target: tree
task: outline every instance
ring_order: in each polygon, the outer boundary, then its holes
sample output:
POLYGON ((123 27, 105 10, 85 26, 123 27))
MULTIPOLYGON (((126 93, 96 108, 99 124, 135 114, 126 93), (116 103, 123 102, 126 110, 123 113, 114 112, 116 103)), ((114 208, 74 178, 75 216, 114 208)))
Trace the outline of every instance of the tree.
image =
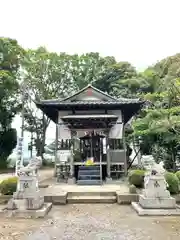
POLYGON ((167 169, 175 170, 178 151, 180 146, 179 144, 180 138, 180 115, 179 117, 180 110, 178 106, 178 109, 173 108, 169 109, 162 109, 160 112, 160 109, 147 110, 147 115, 143 118, 136 119, 133 126, 134 130, 134 135, 143 139, 141 148, 144 154, 156 154, 157 162, 162 157, 166 157, 165 161, 167 169), (161 153, 160 149, 165 149, 164 156, 157 156, 157 152, 161 153))
MULTIPOLYGON (((81 89, 89 84, 91 84, 96 87, 103 91, 104 91, 104 89, 102 83, 103 81, 103 84, 105 80, 100 80, 104 78, 105 74, 111 65, 116 64, 116 61, 114 57, 110 57, 110 56, 102 58, 99 54, 100 53, 96 53, 90 52, 92 53, 87 53, 79 56, 77 55, 73 55, 69 57, 73 60, 71 72, 72 74, 72 79, 74 83, 75 89, 79 90, 80 89, 81 89)), ((105 92, 109 92, 109 89, 105 89, 105 92)))
POLYGON ((95 83, 95 86, 103 91, 115 96, 117 96, 117 97, 126 95, 128 91, 128 82, 126 86, 125 81, 130 79, 130 80, 134 81, 135 77, 137 77, 137 73, 135 69, 130 63, 126 62, 120 62, 118 63, 114 61, 115 62, 111 62, 110 65, 107 65, 102 74, 103 75, 99 77, 95 83))
POLYGON ((14 117, 19 111, 21 107, 21 103, 18 101, 19 93, 19 86, 17 80, 20 66, 20 62, 22 57, 24 53, 23 49, 18 45, 17 41, 12 39, 6 38, 0 38, 0 161, 1 167, 6 165, 6 160, 12 150, 16 145, 17 138, 15 129, 11 129, 11 124, 14 117))
MULTIPOLYGON (((104 90, 102 82, 107 82, 105 91, 109 93, 111 92, 111 86, 121 78, 125 77, 129 77, 135 74, 135 70, 129 63, 117 63, 118 67, 115 66, 116 62, 113 57, 102 57, 97 53, 89 53, 81 55, 70 55, 63 53, 60 54, 48 52, 45 48, 41 47, 35 50, 28 50, 23 65, 23 78, 28 87, 29 94, 32 98, 37 100, 42 99, 64 98, 71 95, 91 82, 96 87, 98 87, 102 90, 104 90), (113 70, 114 72, 114 78, 113 75, 113 70)), ((46 131, 49 124, 49 119, 40 112, 35 110, 35 106, 33 105, 29 98, 26 104, 26 130, 35 132, 36 138, 36 147, 39 154, 42 155, 44 148, 46 131)))
POLYGON ((143 111, 138 119, 134 123, 134 136, 140 136, 143 140, 141 148, 146 153, 151 154, 155 155, 157 162, 160 158, 164 160, 166 169, 176 171, 176 160, 177 162, 180 147, 179 143, 180 137, 180 109, 179 105, 180 101, 180 79, 175 75, 171 74, 165 63, 165 67, 161 66, 158 70, 156 74, 157 80, 155 85, 156 87, 154 92, 150 92, 144 95, 144 99, 148 100, 152 103, 150 108, 143 111), (166 71, 167 75, 164 74, 166 71))

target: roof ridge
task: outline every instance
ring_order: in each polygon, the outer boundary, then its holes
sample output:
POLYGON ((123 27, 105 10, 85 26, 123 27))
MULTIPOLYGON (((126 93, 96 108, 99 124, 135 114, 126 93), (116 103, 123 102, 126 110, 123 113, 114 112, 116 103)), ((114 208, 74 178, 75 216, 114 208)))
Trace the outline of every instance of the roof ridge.
POLYGON ((104 104, 102 105, 108 104, 106 105, 111 104, 128 104, 139 103, 143 103, 146 101, 142 101, 138 99, 119 99, 115 101, 114 100, 110 101, 112 100, 107 101, 99 100, 78 100, 73 102, 69 101, 64 102, 60 101, 56 100, 58 101, 48 101, 48 103, 45 99, 43 102, 43 100, 38 104, 44 104, 51 105, 55 104, 56 105, 71 105, 84 104, 82 105, 91 104, 104 104))
POLYGON ((117 99, 106 93, 95 87, 91 84, 89 84, 83 88, 82 89, 78 91, 74 94, 68 97, 61 100, 61 102, 65 101, 72 98, 72 97, 76 96, 84 91, 89 88, 91 88, 96 91, 107 97, 111 98, 113 101, 113 99, 116 100, 117 100, 117 99))

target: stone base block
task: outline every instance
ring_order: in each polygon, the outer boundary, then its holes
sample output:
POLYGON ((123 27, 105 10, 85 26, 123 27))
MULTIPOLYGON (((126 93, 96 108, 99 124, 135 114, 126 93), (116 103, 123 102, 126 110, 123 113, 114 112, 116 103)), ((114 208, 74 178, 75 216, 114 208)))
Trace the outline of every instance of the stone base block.
POLYGON ((177 204, 175 209, 143 209, 140 205, 139 203, 133 202, 131 203, 133 204, 131 204, 133 208, 138 214, 140 216, 180 216, 180 208, 177 204))
POLYGON ((9 210, 5 207, 0 209, 0 216, 7 217, 7 218, 11 217, 20 218, 44 218, 48 213, 51 209, 52 207, 52 203, 44 203, 41 209, 35 210, 18 210, 20 209, 13 210, 9 210))
POLYGON ((76 183, 76 179, 74 177, 72 178, 68 178, 68 184, 72 185, 76 183))
POLYGON ((117 198, 117 203, 120 204, 131 204, 131 202, 138 202, 139 200, 139 195, 137 194, 132 194, 126 193, 122 194, 121 192, 116 192, 117 198))
POLYGON ((112 178, 108 177, 106 177, 106 182, 107 184, 111 184, 112 182, 112 178))
POLYGON ((70 204, 98 204, 100 203, 105 204, 109 204, 116 203, 116 196, 70 196, 69 198, 68 196, 67 203, 70 204))
POLYGON ((139 204, 140 204, 142 208, 147 209, 171 209, 176 208, 176 202, 175 198, 170 197, 168 198, 147 198, 142 195, 140 195, 139 198, 139 204))
POLYGON ((53 192, 51 195, 51 193, 47 195, 44 196, 44 201, 46 202, 50 202, 54 205, 65 205, 67 202, 67 192, 62 192, 58 193, 58 195, 54 195, 53 192))

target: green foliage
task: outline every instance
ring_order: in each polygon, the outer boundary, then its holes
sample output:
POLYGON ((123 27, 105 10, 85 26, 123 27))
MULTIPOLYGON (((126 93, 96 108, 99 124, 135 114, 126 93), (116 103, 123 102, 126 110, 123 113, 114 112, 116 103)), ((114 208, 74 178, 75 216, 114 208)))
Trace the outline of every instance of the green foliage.
POLYGON ((16 40, 11 39, 7 38, 0 38, 0 126, 4 129, 10 128, 9 127, 13 118, 19 110, 20 106, 19 101, 17 101, 18 95, 19 94, 17 78, 18 76, 20 64, 21 59, 24 53, 22 49, 18 44, 16 40))
POLYGON ((177 170, 176 175, 180 182, 180 171, 178 171, 177 170))
POLYGON ((112 64, 106 65, 106 62, 107 58, 105 58, 105 67, 103 73, 102 71, 102 76, 100 76, 93 85, 103 91, 115 96, 121 96, 121 97, 129 95, 131 91, 132 90, 136 89, 136 88, 133 83, 135 83, 135 81, 137 74, 136 70, 130 63, 126 62, 122 62, 116 63, 115 60, 110 62, 112 64), (130 87, 131 85, 131 89, 127 89, 130 87), (133 84, 130 84, 130 80, 131 82, 133 84))
POLYGON ((13 177, 6 179, 1 182, 0 185, 0 190, 1 194, 6 195, 13 195, 13 194, 16 190, 18 178, 16 177, 13 177))
POLYGON ((145 172, 144 170, 134 170, 130 171, 130 172, 128 176, 128 180, 130 185, 133 185, 139 188, 142 188, 144 184, 144 180, 145 172))
POLYGON ((168 183, 168 190, 169 190, 171 194, 175 194, 179 193, 179 180, 176 174, 169 172, 168 171, 165 175, 166 182, 168 183))
POLYGON ((7 157, 9 156, 16 145, 16 131, 13 129, 11 129, 11 124, 15 116, 19 111, 21 107, 21 101, 17 98, 19 98, 19 85, 17 80, 19 77, 19 70, 22 57, 23 59, 24 51, 18 44, 17 41, 12 39, 6 38, 0 38, 0 168, 5 168, 7 163, 6 162, 7 157))
POLYGON ((0 144, 0 169, 4 169, 6 168, 8 163, 7 162, 7 157, 11 154, 13 149, 16 147, 17 141, 17 133, 15 129, 9 129, 6 131, 0 132, 0 144))
POLYGON ((142 114, 136 120, 133 125, 134 132, 133 135, 137 137, 142 137, 144 146, 152 146, 149 148, 149 154, 152 154, 155 146, 160 149, 164 149, 162 159, 164 160, 166 169, 176 171, 176 162, 177 158, 178 150, 180 146, 179 144, 180 136, 180 120, 179 113, 180 109, 178 105, 177 106, 179 96, 177 91, 179 82, 178 80, 172 80, 167 83, 164 87, 165 92, 158 92, 151 94, 149 93, 145 95, 145 99, 149 99, 154 104, 149 108, 144 110, 142 114))
MULTIPOLYGON (((37 100, 42 99, 52 99, 57 98, 61 99, 70 96, 80 89, 84 88, 87 84, 91 83, 97 88, 110 94, 119 96, 124 87, 122 89, 119 81, 138 75, 137 74, 135 68, 131 66, 131 64, 124 62, 117 63, 114 57, 102 57, 97 53, 88 53, 80 55, 70 55, 63 53, 58 54, 47 51, 45 48, 41 47, 35 50, 27 50, 23 63, 24 80, 32 97, 37 100)), ((46 130, 49 124, 49 119, 48 119, 37 111, 35 111, 32 102, 28 98, 25 105, 26 113, 26 130, 34 133, 36 139, 35 143, 38 154, 42 155, 45 141, 46 130)))
POLYGON ((162 60, 153 66, 148 68, 154 72, 154 76, 156 83, 153 92, 149 91, 143 96, 145 100, 150 101, 151 103, 148 108, 143 111, 133 125, 134 132, 133 136, 140 137, 143 139, 143 144, 147 146, 146 143, 150 146, 150 153, 157 157, 158 162, 160 157, 164 161, 166 169, 176 171, 176 162, 179 158, 180 143, 180 117, 179 113, 180 109, 180 70, 179 66, 180 60, 180 53, 162 60), (156 150, 154 154, 155 147, 160 153, 156 150))
MULTIPOLYGON (((24 128, 28 131, 33 132, 35 139, 35 144, 38 154, 42 156, 44 150, 46 131, 49 125, 49 119, 39 111, 35 111, 35 105, 32 100, 59 98, 60 99, 70 96, 90 83, 101 90, 117 97, 140 98, 146 100, 148 104, 134 120, 130 131, 126 131, 127 143, 134 141, 138 142, 141 139, 140 145, 142 154, 153 154, 157 161, 163 160, 167 169, 175 170, 175 165, 180 147, 180 66, 180 54, 168 57, 149 67, 143 72, 138 73, 134 67, 128 62, 117 62, 113 56, 103 57, 98 53, 88 53, 80 55, 75 54, 71 55, 64 53, 59 53, 50 52, 42 46, 34 50, 30 49, 26 51, 19 46, 16 40, 5 38, 0 38, 0 128, 2 128, 2 135, 0 138, 4 138, 11 126, 13 117, 17 114, 21 106, 21 101, 19 98, 19 85, 17 79, 23 79, 25 84, 32 99, 28 98, 25 103, 25 117, 26 123, 24 128)), ((12 141, 8 142, 9 146, 3 145, 0 154, 1 159, 5 159, 11 148, 16 144, 12 135, 12 141)))

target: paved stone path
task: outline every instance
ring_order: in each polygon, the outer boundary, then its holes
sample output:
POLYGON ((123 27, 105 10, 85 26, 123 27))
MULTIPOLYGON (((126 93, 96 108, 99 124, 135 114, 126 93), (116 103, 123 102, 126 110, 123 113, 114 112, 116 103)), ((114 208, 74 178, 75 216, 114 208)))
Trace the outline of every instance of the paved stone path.
POLYGON ((180 218, 168 217, 140 217, 132 210, 130 206, 120 206, 116 204, 83 205, 79 205, 73 205, 57 206, 53 208, 49 215, 49 219, 44 221, 41 227, 28 237, 22 238, 25 240, 49 240, 53 239, 64 240, 112 240, 157 240, 161 239, 168 240, 180 240, 180 230, 179 226, 180 222, 180 218))

